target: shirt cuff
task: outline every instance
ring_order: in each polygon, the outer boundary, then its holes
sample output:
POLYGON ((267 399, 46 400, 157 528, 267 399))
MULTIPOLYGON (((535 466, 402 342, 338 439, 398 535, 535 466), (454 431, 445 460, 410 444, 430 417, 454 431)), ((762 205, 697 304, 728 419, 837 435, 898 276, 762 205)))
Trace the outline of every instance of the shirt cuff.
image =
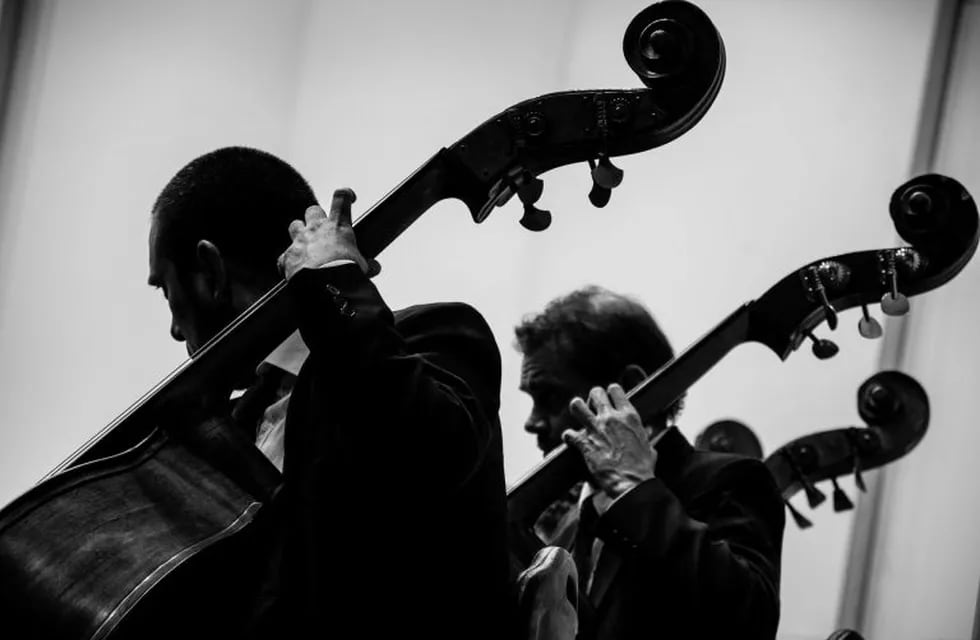
POLYGON ((349 259, 338 259, 326 263, 316 268, 321 269, 327 268, 349 264, 356 264, 355 260, 349 259))
POLYGON ((597 512, 601 515, 610 509, 617 502, 635 490, 639 484, 637 484, 618 496, 613 498, 603 491, 596 492, 592 499, 597 512))

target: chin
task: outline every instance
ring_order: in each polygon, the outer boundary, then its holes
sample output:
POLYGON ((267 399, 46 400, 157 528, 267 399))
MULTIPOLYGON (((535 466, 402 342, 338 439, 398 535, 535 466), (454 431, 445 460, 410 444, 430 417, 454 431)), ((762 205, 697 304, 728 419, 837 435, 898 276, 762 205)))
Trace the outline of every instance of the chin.
POLYGON ((539 440, 538 447, 542 451, 542 456, 545 457, 555 449, 557 448, 560 443, 558 442, 540 442, 539 440))

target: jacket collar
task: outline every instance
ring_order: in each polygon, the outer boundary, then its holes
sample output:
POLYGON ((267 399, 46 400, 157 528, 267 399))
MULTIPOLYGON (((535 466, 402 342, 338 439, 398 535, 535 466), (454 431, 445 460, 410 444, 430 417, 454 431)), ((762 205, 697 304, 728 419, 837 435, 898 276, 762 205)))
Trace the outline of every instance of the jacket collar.
POLYGON ((684 436, 677 428, 672 426, 668 428, 654 444, 654 448, 657 452, 657 460, 655 470, 655 476, 661 478, 667 485, 673 485, 681 470, 685 468, 694 449, 684 436))

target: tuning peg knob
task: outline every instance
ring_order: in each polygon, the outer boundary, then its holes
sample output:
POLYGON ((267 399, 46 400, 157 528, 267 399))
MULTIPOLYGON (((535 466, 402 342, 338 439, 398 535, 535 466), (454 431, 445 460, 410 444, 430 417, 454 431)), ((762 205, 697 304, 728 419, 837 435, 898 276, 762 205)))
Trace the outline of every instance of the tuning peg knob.
POLYGON ((602 187, 593 182, 593 186, 588 196, 591 203, 598 208, 602 208, 606 206, 610 200, 611 196, 611 189, 602 187))
POLYGON ((806 494, 809 506, 812 508, 816 508, 826 500, 826 495, 807 478, 801 475, 800 479, 803 484, 804 490, 806 494))
POLYGON ((869 339, 875 339, 880 338, 883 334, 883 330, 879 322, 871 316, 866 305, 862 303, 862 317, 859 321, 858 326, 859 334, 863 337, 869 339))
POLYGON ((811 349, 814 355, 819 359, 823 360, 828 359, 836 355, 839 351, 839 347, 833 342, 829 340, 816 338, 813 333, 808 331, 804 334, 813 342, 811 349))
POLYGON ((806 529, 812 527, 812 522, 804 516, 790 503, 788 499, 784 499, 784 503, 796 524, 801 529, 806 529))
POLYGON ((883 313, 890 316, 902 316, 907 314, 911 308, 907 297, 899 292, 889 292, 884 294, 881 300, 881 308, 883 313))
POLYGON ((831 478, 833 486, 833 508, 835 512, 840 512, 850 510, 854 507, 853 503, 839 486, 836 477, 831 478))
POLYGON ((522 226, 531 231, 541 231, 546 229, 551 225, 552 217, 549 211, 539 209, 533 205, 541 198, 544 184, 541 179, 532 177, 528 173, 523 179, 520 186, 517 190, 517 194, 523 205, 523 216, 519 221, 522 226))
POLYGON ((550 226, 553 217, 549 211, 536 208, 533 204, 524 203, 524 212, 519 222, 523 227, 531 231, 542 231, 546 229, 550 226))
POLYGON ((588 162, 592 177, 593 185, 588 197, 591 203, 598 208, 604 208, 610 200, 612 189, 621 184, 623 177, 623 171, 613 165, 606 156, 600 154, 598 164, 592 158, 588 162))
POLYGON ((623 171, 611 163, 607 155, 599 155, 598 164, 590 163, 592 178, 595 184, 599 186, 610 190, 619 186, 622 182, 624 175, 623 171))

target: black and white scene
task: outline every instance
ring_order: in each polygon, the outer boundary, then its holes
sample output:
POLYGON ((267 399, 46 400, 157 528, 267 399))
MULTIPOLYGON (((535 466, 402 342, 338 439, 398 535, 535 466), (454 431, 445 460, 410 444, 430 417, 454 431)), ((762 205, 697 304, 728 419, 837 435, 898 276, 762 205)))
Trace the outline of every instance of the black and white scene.
POLYGON ((980 258, 980 0, 169 0, 0 0, 0 636, 52 640, 387 640, 980 640, 980 258))

